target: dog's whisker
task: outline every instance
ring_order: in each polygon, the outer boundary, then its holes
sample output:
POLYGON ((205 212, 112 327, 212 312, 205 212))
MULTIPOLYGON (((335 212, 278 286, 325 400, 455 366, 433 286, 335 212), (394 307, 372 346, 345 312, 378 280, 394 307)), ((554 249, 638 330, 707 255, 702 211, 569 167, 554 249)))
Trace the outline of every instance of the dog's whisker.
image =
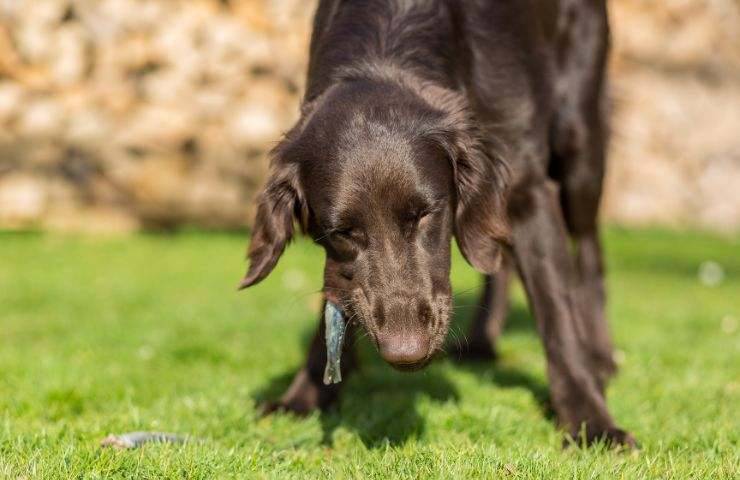
POLYGON ((471 291, 480 288, 478 287, 480 286, 476 285, 460 291, 456 291, 452 293, 452 298, 455 299, 462 295, 463 295, 471 291))

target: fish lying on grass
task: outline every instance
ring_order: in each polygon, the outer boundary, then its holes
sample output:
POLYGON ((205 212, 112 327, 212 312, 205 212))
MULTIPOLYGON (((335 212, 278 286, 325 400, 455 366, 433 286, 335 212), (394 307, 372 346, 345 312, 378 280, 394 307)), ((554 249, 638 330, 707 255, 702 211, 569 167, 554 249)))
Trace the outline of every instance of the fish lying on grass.
POLYGON ((109 435, 100 442, 101 447, 112 447, 120 449, 134 449, 139 447, 146 443, 185 443, 190 437, 170 433, 156 432, 148 432, 138 431, 118 435, 114 434, 109 435))

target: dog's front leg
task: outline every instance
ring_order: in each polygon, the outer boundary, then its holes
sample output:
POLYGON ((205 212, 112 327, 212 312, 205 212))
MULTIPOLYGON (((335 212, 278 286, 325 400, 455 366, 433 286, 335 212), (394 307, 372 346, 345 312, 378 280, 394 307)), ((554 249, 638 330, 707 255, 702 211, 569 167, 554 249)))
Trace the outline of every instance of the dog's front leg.
POLYGON ((552 403, 561 425, 576 439, 583 432, 588 443, 600 439, 619 444, 635 445, 631 435, 617 427, 608 411, 603 392, 589 364, 591 360, 587 344, 595 339, 588 338, 588 332, 579 328, 575 278, 575 267, 569 248, 565 225, 560 207, 556 188, 544 180, 536 183, 523 185, 512 196, 516 203, 511 203, 514 254, 545 348, 552 403))
MULTIPOLYGON (((318 408, 325 409, 337 400, 342 383, 326 385, 322 382, 327 359, 325 336, 324 303, 322 307, 319 326, 312 339, 305 364, 296 374, 291 384, 279 400, 266 403, 262 409, 264 413, 271 413, 275 411, 289 411, 300 415, 304 415, 318 408)), ((341 360, 342 377, 346 380, 348 374, 354 369, 356 362, 353 345, 353 324, 348 324, 345 336, 341 360)))

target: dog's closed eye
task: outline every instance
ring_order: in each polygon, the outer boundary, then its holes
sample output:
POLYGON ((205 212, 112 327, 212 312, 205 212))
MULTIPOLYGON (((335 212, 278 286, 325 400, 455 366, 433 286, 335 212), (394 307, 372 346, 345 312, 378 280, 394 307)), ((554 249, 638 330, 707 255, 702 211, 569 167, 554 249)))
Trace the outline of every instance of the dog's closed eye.
POLYGON ((427 224, 434 215, 440 209, 438 204, 436 202, 431 204, 425 204, 409 208, 402 212, 400 216, 401 223, 405 226, 414 228, 418 227, 422 227, 427 224))
POLYGON ((335 240, 341 240, 349 242, 358 243, 362 243, 364 240, 364 234, 361 228, 354 227, 341 227, 333 229, 328 233, 330 237, 335 240))
POLYGON ((345 240, 349 240, 349 241, 353 240, 358 236, 357 229, 349 227, 350 228, 342 228, 336 229, 330 232, 330 235, 335 238, 345 240))
POLYGON ((422 220, 428 217, 430 213, 427 209, 415 209, 406 212, 401 215, 401 221, 406 227, 410 227, 414 228, 418 226, 422 220))
POLYGON ((405 214, 405 221, 410 222, 416 223, 420 221, 423 217, 427 216, 429 212, 425 210, 420 209, 416 209, 410 211, 405 214))
POLYGON ((367 246, 367 240, 363 230, 356 227, 339 227, 330 229, 326 235, 327 240, 333 250, 338 254, 343 257, 351 258, 358 254, 358 250, 367 246))

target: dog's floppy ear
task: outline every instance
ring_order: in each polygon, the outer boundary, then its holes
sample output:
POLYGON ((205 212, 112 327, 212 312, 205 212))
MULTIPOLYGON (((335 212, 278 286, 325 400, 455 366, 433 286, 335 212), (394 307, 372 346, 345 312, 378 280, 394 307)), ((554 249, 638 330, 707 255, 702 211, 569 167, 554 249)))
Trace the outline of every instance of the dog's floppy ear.
POLYGON ((467 135, 459 135, 458 141, 463 143, 457 147, 457 156, 452 158, 456 193, 455 222, 455 235, 459 246, 467 261, 480 272, 490 274, 495 273, 500 264, 503 246, 509 244, 510 232, 507 218, 505 194, 506 190, 506 166, 500 158, 491 158, 477 140, 467 135))
POLYGON ((260 282, 271 272, 294 233, 294 219, 298 219, 304 229, 307 218, 307 209, 299 179, 297 163, 284 160, 283 150, 280 146, 274 150, 270 176, 259 198, 256 217, 252 232, 251 242, 248 250, 249 268, 239 285, 240 290, 260 282))
POLYGON ((491 145, 484 145, 463 108, 459 107, 448 111, 442 127, 437 129, 433 136, 444 149, 452 164, 456 194, 455 205, 454 233, 461 251, 468 262, 477 270, 483 273, 491 274, 497 270, 500 263, 503 247, 509 243, 510 233, 506 209, 506 191, 508 180, 508 170, 503 158, 492 155, 497 149, 491 145))

